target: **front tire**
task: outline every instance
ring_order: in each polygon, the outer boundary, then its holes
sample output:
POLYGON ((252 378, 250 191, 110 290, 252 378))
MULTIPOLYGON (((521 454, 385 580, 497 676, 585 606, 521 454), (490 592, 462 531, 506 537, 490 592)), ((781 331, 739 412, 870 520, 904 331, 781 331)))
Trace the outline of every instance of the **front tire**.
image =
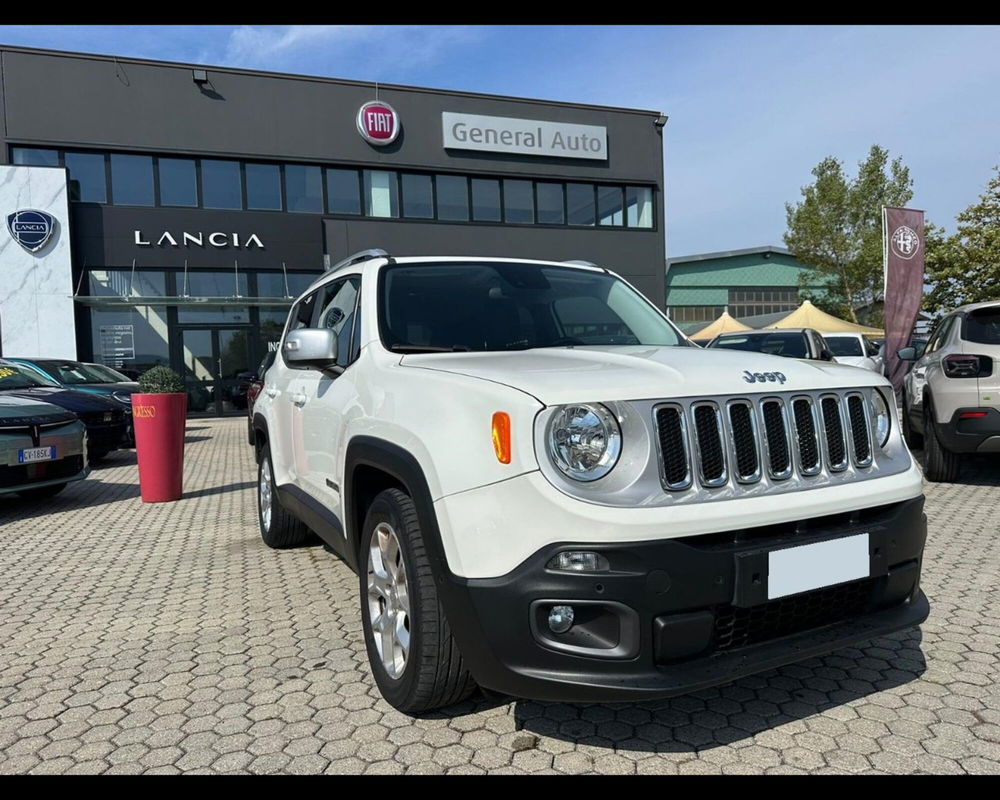
POLYGON ((934 419, 933 409, 929 402, 925 400, 924 423, 925 453, 925 476, 929 481, 950 483, 956 480, 960 470, 961 460, 959 455, 946 449, 940 440, 937 431, 937 425, 934 419))
POLYGON ((910 412, 907 405, 904 393, 902 412, 902 431, 904 439, 911 450, 916 450, 924 447, 924 437, 914 429, 910 419, 910 412))
POLYGON ((414 714, 454 704, 468 697, 476 687, 453 638, 437 592, 414 503, 406 493, 397 489, 386 489, 379 494, 368 509, 360 541, 359 572, 363 628, 368 656, 374 678, 384 698, 403 713, 414 714))
POLYGON ((269 447, 266 443, 261 449, 258 460, 257 504, 259 529, 262 539, 267 546, 276 549, 282 549, 298 546, 310 540, 311 534, 308 528, 299 520, 293 516, 282 506, 276 490, 269 447))

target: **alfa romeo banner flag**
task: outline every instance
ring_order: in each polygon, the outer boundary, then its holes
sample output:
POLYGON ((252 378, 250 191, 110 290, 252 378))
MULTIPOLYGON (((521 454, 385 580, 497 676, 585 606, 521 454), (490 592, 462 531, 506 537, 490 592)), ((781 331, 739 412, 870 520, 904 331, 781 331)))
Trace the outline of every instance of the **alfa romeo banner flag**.
POLYGON ((897 393, 901 388, 906 368, 896 354, 899 349, 908 345, 922 299, 924 283, 924 211, 910 209, 883 207, 884 286, 885 352, 886 373, 897 393))

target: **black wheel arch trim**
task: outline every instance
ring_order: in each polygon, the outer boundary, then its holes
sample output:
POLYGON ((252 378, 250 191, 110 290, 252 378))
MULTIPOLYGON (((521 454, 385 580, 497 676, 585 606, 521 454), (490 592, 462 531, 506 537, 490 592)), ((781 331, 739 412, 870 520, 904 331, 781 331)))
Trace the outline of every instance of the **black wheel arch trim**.
POLYGON ((356 571, 362 522, 354 523, 357 517, 352 506, 355 489, 354 478, 357 467, 368 466, 381 470, 403 485, 414 503, 438 596, 457 645, 473 677, 482 685, 489 682, 490 675, 499 661, 492 652, 468 589, 468 580, 454 574, 448 566, 432 497, 423 469, 413 454, 398 445, 375 437, 360 435, 352 438, 348 444, 345 462, 343 494, 348 548, 352 552, 349 562, 356 571))

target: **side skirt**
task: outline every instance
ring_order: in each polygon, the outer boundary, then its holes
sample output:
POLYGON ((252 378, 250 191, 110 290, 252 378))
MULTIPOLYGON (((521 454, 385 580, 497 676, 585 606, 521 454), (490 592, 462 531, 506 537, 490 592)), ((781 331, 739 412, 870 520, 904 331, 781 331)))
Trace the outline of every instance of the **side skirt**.
POLYGON ((353 571, 357 572, 357 566, 354 554, 349 551, 340 519, 335 514, 298 487, 290 484, 285 484, 277 487, 277 493, 282 506, 318 535, 353 571))

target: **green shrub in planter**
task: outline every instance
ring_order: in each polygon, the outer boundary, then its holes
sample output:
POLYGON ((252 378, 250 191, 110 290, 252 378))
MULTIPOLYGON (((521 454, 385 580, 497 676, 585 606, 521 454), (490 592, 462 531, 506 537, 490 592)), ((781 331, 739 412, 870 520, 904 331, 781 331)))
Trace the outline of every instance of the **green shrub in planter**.
POLYGON ((158 394, 185 393, 184 385, 180 376, 170 368, 163 366, 156 366, 143 373, 139 379, 140 392, 148 394, 158 394))

